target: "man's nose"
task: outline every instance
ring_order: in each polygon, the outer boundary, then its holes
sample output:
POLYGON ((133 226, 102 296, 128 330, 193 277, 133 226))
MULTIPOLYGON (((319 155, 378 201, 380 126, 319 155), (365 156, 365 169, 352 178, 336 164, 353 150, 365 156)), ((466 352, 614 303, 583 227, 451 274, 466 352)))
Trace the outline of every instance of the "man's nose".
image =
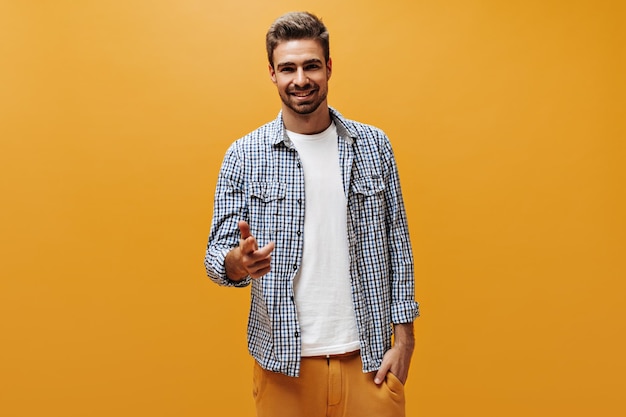
POLYGON ((308 78, 305 72, 301 67, 297 71, 294 81, 294 83, 298 86, 304 86, 308 84, 308 78))

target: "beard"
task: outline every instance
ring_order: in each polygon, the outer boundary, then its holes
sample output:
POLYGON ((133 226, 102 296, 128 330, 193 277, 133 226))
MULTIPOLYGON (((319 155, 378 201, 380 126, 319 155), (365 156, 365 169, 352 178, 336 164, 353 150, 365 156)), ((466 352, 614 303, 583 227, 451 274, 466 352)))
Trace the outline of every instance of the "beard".
POLYGON ((283 103, 290 109, 296 113, 302 115, 307 115, 315 112, 319 107, 327 98, 327 90, 323 90, 318 87, 316 88, 310 85, 298 90, 315 90, 310 99, 305 101, 297 100, 292 95, 290 91, 282 91, 279 95, 283 103))

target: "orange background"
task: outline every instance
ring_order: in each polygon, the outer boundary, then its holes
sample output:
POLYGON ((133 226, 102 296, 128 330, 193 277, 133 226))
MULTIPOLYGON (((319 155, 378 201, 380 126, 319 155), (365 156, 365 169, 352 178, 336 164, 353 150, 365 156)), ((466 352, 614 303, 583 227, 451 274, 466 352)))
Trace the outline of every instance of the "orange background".
POLYGON ((0 416, 252 416, 251 364, 244 341, 249 291, 217 287, 205 277, 202 262, 210 224, 214 184, 227 144, 276 116, 281 105, 265 68, 264 33, 273 19, 287 10, 308 9, 320 15, 329 27, 334 68, 329 99, 345 116, 376 125, 388 132, 396 152, 405 194, 416 261, 416 292, 423 311, 416 328, 418 342, 407 387, 408 416, 625 416, 626 322, 625 76, 625 10, 623 1, 334 1, 202 1, 198 0, 0 1, 0 240, 0 416))

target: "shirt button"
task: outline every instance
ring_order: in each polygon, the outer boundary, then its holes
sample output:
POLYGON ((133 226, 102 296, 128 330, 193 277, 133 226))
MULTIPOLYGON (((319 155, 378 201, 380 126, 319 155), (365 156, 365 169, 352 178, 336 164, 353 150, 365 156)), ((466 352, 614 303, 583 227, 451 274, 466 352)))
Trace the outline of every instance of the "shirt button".
POLYGON ((294 335, 296 338, 300 336, 300 334, 297 330, 294 334, 294 335))
POLYGON ((297 270, 298 266, 297 264, 294 264, 293 267, 294 270, 297 270))
POLYGON ((298 231, 296 232, 299 237, 301 235, 301 231, 298 231))
POLYGON ((299 163, 297 163, 297 167, 300 168, 301 166, 301 164, 299 163))
POLYGON ((299 199, 297 200, 298 204, 301 204, 303 202, 301 201, 303 200, 299 199))

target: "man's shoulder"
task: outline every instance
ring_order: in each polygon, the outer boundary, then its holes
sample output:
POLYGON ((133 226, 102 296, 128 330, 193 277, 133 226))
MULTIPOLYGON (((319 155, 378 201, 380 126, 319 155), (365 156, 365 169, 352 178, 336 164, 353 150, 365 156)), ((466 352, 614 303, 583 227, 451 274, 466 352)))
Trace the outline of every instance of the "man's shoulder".
POLYGON ((238 139, 234 142, 243 145, 257 144, 268 142, 274 142, 282 133, 283 129, 281 120, 278 118, 268 122, 238 139))
POLYGON ((357 140, 360 139, 372 140, 387 139, 386 135, 383 130, 373 125, 365 123, 355 120, 346 118, 334 108, 330 108, 333 117, 335 121, 340 123, 350 136, 357 140))

